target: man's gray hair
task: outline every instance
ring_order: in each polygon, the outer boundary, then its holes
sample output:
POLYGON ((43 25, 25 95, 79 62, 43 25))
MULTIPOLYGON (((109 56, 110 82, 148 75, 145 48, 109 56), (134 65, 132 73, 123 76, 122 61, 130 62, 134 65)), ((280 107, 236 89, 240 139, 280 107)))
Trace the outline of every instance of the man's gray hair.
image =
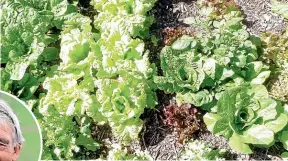
POLYGON ((0 124, 6 123, 5 124, 9 123, 13 130, 13 144, 14 148, 17 144, 22 144, 24 142, 24 138, 21 130, 19 121, 17 117, 14 113, 10 106, 5 101, 0 98, 0 124))

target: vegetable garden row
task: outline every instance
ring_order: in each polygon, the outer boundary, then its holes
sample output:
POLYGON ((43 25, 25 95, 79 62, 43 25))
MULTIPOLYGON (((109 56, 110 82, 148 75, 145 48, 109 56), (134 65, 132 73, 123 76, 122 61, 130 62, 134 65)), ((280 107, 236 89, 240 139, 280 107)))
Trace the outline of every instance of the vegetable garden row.
MULTIPOLYGON (((15 95, 27 103, 36 116, 41 126, 43 138, 43 160, 87 159, 142 160, 152 159, 148 152, 128 150, 129 144, 138 140, 144 123, 140 116, 148 109, 155 109, 158 102, 156 92, 160 90, 168 94, 175 94, 176 101, 163 109, 163 123, 177 131, 179 144, 186 145, 178 159, 201 160, 225 159, 225 150, 212 148, 196 139, 191 139, 192 134, 206 127, 211 133, 225 137, 228 141, 231 148, 241 154, 252 154, 254 147, 269 148, 275 144, 280 145, 279 158, 288 159, 288 29, 281 34, 266 32, 260 37, 249 33, 244 23, 244 15, 233 0, 198 0, 201 16, 186 18, 184 22, 198 29, 194 32, 174 31, 159 54, 160 58, 160 67, 149 61, 150 54, 144 41, 150 39, 156 41, 156 37, 150 34, 149 30, 155 19, 149 12, 155 6, 156 0, 92 0, 84 10, 81 6, 84 1, 68 0, 1 0, 1 89, 15 95), (92 136, 94 126, 109 126, 116 141, 113 145, 92 136), (205 111, 205 116, 198 116, 198 110, 205 111), (98 154, 87 158, 86 153, 98 154), (108 154, 102 152, 106 147, 108 154)), ((272 1, 272 11, 288 19, 288 3, 272 1)))

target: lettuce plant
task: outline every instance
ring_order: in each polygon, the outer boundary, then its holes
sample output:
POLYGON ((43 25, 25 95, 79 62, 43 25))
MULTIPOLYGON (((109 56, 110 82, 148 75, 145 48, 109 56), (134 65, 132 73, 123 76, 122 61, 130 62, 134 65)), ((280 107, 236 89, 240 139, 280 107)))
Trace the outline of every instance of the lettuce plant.
POLYGON ((38 0, 29 0, 25 1, 21 0, 17 1, 13 0, 1 0, 1 45, 0 43, 1 51, 1 64, 3 64, 5 68, 1 68, 1 74, 5 75, 5 78, 1 84, 1 89, 13 93, 20 98, 26 100, 37 99, 34 94, 36 91, 47 71, 51 70, 49 61, 57 60, 58 49, 54 47, 54 43, 58 40, 58 33, 53 30, 60 30, 64 21, 72 13, 77 12, 77 8, 72 4, 68 3, 68 1, 54 0, 46 0, 42 1, 38 0))
POLYGON ((288 102, 288 90, 287 92, 288 86, 287 87, 288 81, 288 28, 282 35, 276 34, 269 32, 262 34, 261 38, 263 42, 263 46, 264 54, 261 56, 263 60, 273 67, 272 73, 269 81, 267 85, 269 92, 271 96, 272 97, 283 102, 288 102))
POLYGON ((118 30, 125 33, 126 32, 133 37, 140 36, 140 37, 147 36, 148 32, 149 26, 153 23, 154 19, 152 16, 147 16, 147 12, 152 9, 156 0, 133 0, 129 1, 123 0, 110 1, 104 0, 94 0, 90 2, 96 10, 100 12, 95 18, 94 25, 102 31, 113 31, 118 30))
MULTIPOLYGON (((259 38, 249 35, 245 27, 242 23, 243 18, 240 11, 236 8, 227 8, 227 13, 223 14, 222 19, 203 19, 201 24, 206 24, 206 28, 201 32, 194 36, 185 35, 176 40, 171 46, 165 46, 160 53, 161 65, 163 72, 163 76, 158 76, 154 77, 154 81, 159 89, 163 90, 168 93, 177 93, 176 99, 178 104, 187 103, 209 110, 214 106, 224 90, 246 83, 255 84, 263 84, 270 75, 269 66, 258 60, 260 54, 259 49, 261 42, 259 38)), ((211 8, 212 12, 214 8, 211 8)))
POLYGON ((91 132, 89 128, 90 126, 91 119, 87 117, 83 117, 80 119, 79 117, 75 118, 79 121, 74 122, 75 116, 68 116, 62 115, 51 107, 44 117, 39 116, 38 118, 41 128, 43 132, 42 137, 43 135, 43 148, 42 159, 44 160, 67 159, 71 159, 75 158, 74 153, 80 152, 80 145, 83 146, 89 150, 93 150, 94 151, 100 148, 101 145, 94 140, 91 136, 91 132))
POLYGON ((143 123, 139 117, 143 113, 145 108, 153 108, 157 102, 156 99, 154 83, 152 79, 156 72, 155 65, 149 63, 148 54, 144 47, 144 42, 140 39, 148 35, 149 26, 153 23, 153 17, 147 15, 147 12, 154 6, 155 0, 144 1, 140 0, 127 1, 123 0, 110 1, 104 0, 94 0, 90 2, 99 13, 95 18, 94 25, 100 32, 96 43, 93 45, 92 50, 95 53, 96 61, 95 65, 96 69, 95 75, 97 78, 94 85, 97 87, 96 96, 98 104, 97 109, 109 124, 115 137, 123 144, 127 144, 133 140, 137 139, 143 123))
POLYGON ((138 134, 142 128, 142 121, 139 117, 144 111, 144 107, 154 107, 156 103, 156 97, 155 93, 149 86, 149 84, 143 75, 135 73, 132 74, 128 73, 126 75, 117 79, 101 79, 97 80, 97 85, 98 89, 96 95, 96 97, 99 103, 99 108, 98 109, 101 114, 106 117, 111 127, 114 134, 121 142, 126 144, 138 138, 138 134))
POLYGON ((264 50, 263 59, 269 63, 273 63, 274 64, 279 68, 288 70, 288 28, 286 31, 281 34, 281 35, 269 32, 263 33, 261 39, 263 42, 264 50))
POLYGON ((262 85, 245 85, 241 86, 228 89, 222 94, 217 104, 217 113, 207 113, 204 117, 204 121, 207 126, 208 130, 217 135, 222 135, 229 140, 229 145, 235 150, 245 154, 249 154, 253 152, 252 151, 250 145, 261 146, 268 147, 274 144, 277 132, 278 133, 287 125, 288 117, 286 113, 284 113, 284 108, 277 102, 269 97, 267 89, 262 85))
POLYGON ((149 27, 152 23, 154 19, 146 14, 150 9, 154 6, 155 0, 141 1, 142 0, 129 1, 121 0, 113 1, 99 0, 95 0, 90 2, 98 12, 99 10, 99 14, 95 16, 94 26, 100 31, 100 38, 97 42, 98 49, 97 60, 98 67, 97 78, 111 78, 124 73, 127 71, 140 71, 144 74, 149 70, 150 66, 147 55, 146 51, 144 49, 144 42, 137 37, 143 37, 147 36, 149 27))
POLYGON ((200 121, 198 118, 197 113, 197 109, 195 108, 190 108, 189 105, 185 104, 178 106, 174 104, 171 103, 170 105, 166 106, 163 110, 165 118, 163 121, 164 125, 169 126, 174 128, 178 135, 178 142, 182 144, 184 143, 184 141, 194 133, 200 129, 200 121))
POLYGON ((91 32, 90 19, 79 14, 73 14, 69 19, 64 22, 63 29, 60 36, 61 38, 61 49, 59 55, 61 62, 54 71, 46 72, 46 78, 42 85, 43 89, 48 91, 46 93, 42 93, 40 103, 38 107, 40 124, 43 130, 44 152, 43 159, 74 159, 74 153, 78 153, 81 145, 88 150, 96 151, 101 146, 93 139, 92 139, 90 127, 91 122, 99 121, 105 121, 105 119, 98 111, 96 104, 97 104, 97 100, 95 96, 95 87, 94 82, 96 78, 93 73, 97 70, 94 66, 95 56, 94 52, 90 51, 94 42, 94 36, 91 32), (56 138, 57 142, 53 142, 56 138), (82 24, 77 24, 82 21, 82 24), (57 116, 57 119, 52 118, 57 116))

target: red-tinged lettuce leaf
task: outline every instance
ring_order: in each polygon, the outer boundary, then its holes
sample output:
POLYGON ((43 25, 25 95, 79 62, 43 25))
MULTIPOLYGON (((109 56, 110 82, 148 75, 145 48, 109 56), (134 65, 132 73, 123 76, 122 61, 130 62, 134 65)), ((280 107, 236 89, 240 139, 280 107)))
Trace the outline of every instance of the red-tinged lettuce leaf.
POLYGON ((164 125, 172 127, 177 133, 178 135, 178 142, 182 144, 183 144, 186 139, 190 137, 193 133, 197 132, 200 128, 201 124, 197 114, 197 109, 192 107, 190 107, 186 104, 182 104, 181 106, 178 106, 174 104, 169 104, 171 105, 166 106, 163 110, 165 118, 163 121, 164 125))

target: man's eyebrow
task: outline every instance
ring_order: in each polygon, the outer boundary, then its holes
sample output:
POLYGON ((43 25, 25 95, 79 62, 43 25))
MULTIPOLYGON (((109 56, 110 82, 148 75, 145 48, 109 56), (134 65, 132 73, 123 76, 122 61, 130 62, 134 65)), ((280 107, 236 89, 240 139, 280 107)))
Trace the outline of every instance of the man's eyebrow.
POLYGON ((8 117, 13 124, 14 124, 14 121, 13 120, 9 114, 10 113, 6 113, 8 112, 1 110, 3 109, 0 109, 0 113, 3 114, 8 117))
POLYGON ((9 140, 8 140, 4 138, 1 138, 0 136, 0 143, 9 144, 9 140))

